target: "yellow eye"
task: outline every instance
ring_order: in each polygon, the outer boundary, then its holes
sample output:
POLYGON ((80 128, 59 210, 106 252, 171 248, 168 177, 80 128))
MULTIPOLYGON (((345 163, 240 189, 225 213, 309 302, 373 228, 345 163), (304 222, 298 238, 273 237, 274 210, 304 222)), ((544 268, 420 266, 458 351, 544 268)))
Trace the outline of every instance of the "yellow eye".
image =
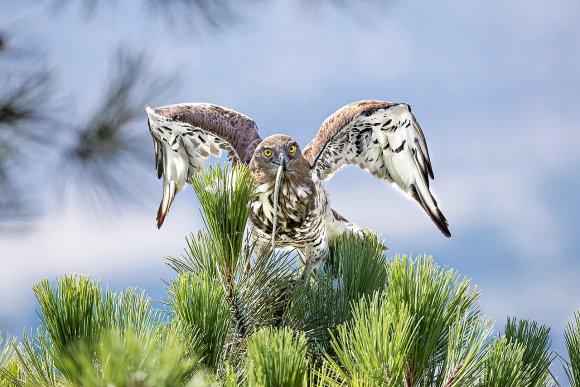
POLYGON ((265 155, 263 156, 270 157, 272 156, 272 151, 269 149, 264 149, 263 154, 265 155))
POLYGON ((290 146, 288 150, 290 154, 294 154, 296 150, 296 146, 295 145, 291 145, 293 146, 290 146))

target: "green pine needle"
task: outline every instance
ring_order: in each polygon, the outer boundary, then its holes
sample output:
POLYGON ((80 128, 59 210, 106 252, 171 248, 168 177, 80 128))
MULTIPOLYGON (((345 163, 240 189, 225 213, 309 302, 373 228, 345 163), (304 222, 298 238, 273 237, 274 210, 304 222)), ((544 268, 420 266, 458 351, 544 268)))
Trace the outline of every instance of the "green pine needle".
POLYGON ((19 362, 20 374, 16 377, 11 378, 9 385, 18 386, 55 386, 64 380, 55 365, 55 353, 52 349, 49 335, 45 328, 41 326, 36 333, 29 336, 25 331, 22 340, 16 348, 16 352, 19 362))
POLYGON ((403 310, 408 309, 409 313, 419 322, 412 340, 411 349, 405 373, 405 380, 408 386, 418 385, 424 377, 428 380, 442 380, 444 376, 438 372, 446 357, 449 328, 458 318, 477 319, 480 313, 479 308, 476 303, 479 296, 475 288, 470 287, 469 280, 462 278, 452 270, 440 267, 433 262, 432 258, 420 257, 415 260, 405 257, 395 258, 388 266, 388 288, 386 295, 388 303, 403 310))
POLYGON ((216 166, 200 172, 193 177, 191 182, 203 210, 201 215, 208 232, 211 244, 211 251, 215 254, 211 257, 219 266, 225 268, 225 275, 231 278, 241 256, 245 234, 245 230, 249 211, 248 204, 253 191, 253 185, 249 168, 241 163, 231 169, 227 166, 223 169, 217 164, 216 166))
POLYGON ((387 283, 387 274, 386 259, 384 255, 384 247, 381 240, 375 234, 366 234, 363 239, 353 234, 345 233, 338 238, 333 242, 331 256, 331 261, 328 266, 330 272, 339 279, 346 295, 349 300, 357 300, 360 296, 371 294, 375 291, 383 289, 387 283))
POLYGON ((290 304, 283 318, 283 325, 303 332, 307 335, 310 354, 315 357, 319 357, 324 353, 330 350, 330 332, 336 329, 337 325, 347 320, 351 314, 351 309, 342 292, 334 286, 333 278, 319 277, 312 275, 316 278, 308 285, 295 290, 290 304))
POLYGON ((491 319, 484 319, 480 318, 474 319, 464 315, 458 315, 457 318, 449 328, 449 333, 447 337, 447 353, 443 368, 444 369, 439 379, 444 387, 458 386, 469 386, 476 385, 481 376, 487 358, 489 338, 492 332, 493 322, 491 319))
POLYGON ((21 372, 21 370, 15 350, 15 348, 17 341, 15 338, 9 336, 3 337, 0 332, 0 386, 7 385, 17 379, 21 372))
POLYGON ((92 349, 83 341, 79 342, 70 349, 75 359, 69 362, 68 366, 71 370, 73 380, 75 385, 104 387, 113 386, 168 386, 184 385, 191 379, 198 367, 198 362, 193 358, 185 356, 185 345, 175 333, 166 329, 156 329, 138 333, 132 330, 127 331, 121 334, 115 329, 103 332, 97 348, 92 349))
POLYGON ((200 355, 204 364, 212 370, 216 370, 219 366, 227 335, 232 325, 232 321, 223 288, 206 273, 183 273, 176 278, 168 289, 170 303, 173 308, 173 322, 177 325, 179 330, 187 341, 189 346, 195 347, 194 352, 200 355))
POLYGON ((403 383, 407 366, 407 360, 411 354, 412 346, 418 323, 406 308, 400 308, 387 302, 382 294, 376 293, 374 297, 369 301, 363 298, 358 304, 353 307, 353 320, 339 326, 337 336, 332 335, 331 344, 336 354, 337 361, 329 355, 325 355, 330 369, 343 381, 347 383, 370 385, 399 386, 403 383))
POLYGON ((479 385, 482 387, 522 387, 527 386, 524 379, 525 375, 524 356, 525 349, 523 344, 512 342, 505 337, 500 339, 496 339, 490 348, 485 367, 484 376, 482 381, 479 385))
POLYGON ((543 325, 539 325, 533 321, 522 320, 518 321, 514 318, 508 318, 505 330, 505 336, 508 342, 517 343, 523 345, 524 351, 522 360, 525 368, 525 385, 532 387, 546 386, 550 375, 550 368, 553 357, 549 349, 550 347, 550 329, 543 325))
POLYGON ((303 334, 298 334, 287 328, 280 329, 264 328, 247 339, 247 368, 248 386, 271 387, 290 387, 301 386, 305 385, 308 368, 306 339, 303 334))
POLYGON ((101 332, 108 329, 114 329, 121 334, 128 330, 134 331, 138 334, 152 328, 159 319, 160 312, 151 310, 149 298, 142 292, 130 289, 115 293, 107 290, 103 296, 99 282, 93 282, 87 277, 74 275, 57 278, 55 286, 51 286, 49 281, 45 279, 34 285, 33 289, 40 305, 42 323, 46 330, 50 344, 46 344, 46 351, 50 353, 55 366, 63 375, 72 377, 71 373, 74 356, 70 351, 73 346, 80 342, 94 351, 100 339, 101 332))
POLYGON ((576 387, 580 386, 580 311, 577 311, 574 315, 574 321, 568 323, 566 327, 564 335, 567 349, 569 356, 569 363, 564 364, 564 369, 572 387, 576 387))
POLYGON ((102 311, 104 305, 100 290, 100 285, 91 281, 88 277, 66 276, 57 279, 55 287, 51 287, 49 281, 45 279, 34 285, 33 289, 41 308, 43 323, 50 338, 51 345, 49 350, 53 352, 53 357, 56 367, 66 375, 68 371, 66 364, 71 355, 69 351, 71 345, 79 340, 83 340, 92 349, 97 342, 99 333, 104 326, 102 311))
POLYGON ((351 318, 352 314, 351 304, 358 301, 361 297, 371 295, 376 291, 382 291, 387 285, 387 265, 382 244, 376 235, 368 234, 362 239, 353 235, 345 234, 334 240, 331 249, 331 257, 327 264, 328 276, 313 275, 311 280, 306 286, 296 289, 284 321, 286 326, 305 332, 308 338, 309 346, 309 352, 314 355, 333 350, 329 345, 330 339, 330 332, 335 332, 337 326, 351 318))

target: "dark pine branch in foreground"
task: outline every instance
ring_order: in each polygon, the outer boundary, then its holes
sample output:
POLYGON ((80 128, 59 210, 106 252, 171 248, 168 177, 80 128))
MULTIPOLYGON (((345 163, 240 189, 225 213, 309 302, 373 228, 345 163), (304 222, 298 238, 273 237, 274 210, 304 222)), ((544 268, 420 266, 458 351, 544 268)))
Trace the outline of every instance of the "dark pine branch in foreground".
POLYGON ((148 152, 150 139, 142 121, 145 106, 163 94, 173 83, 169 78, 158 75, 146 62, 144 56, 120 49, 116 55, 110 80, 106 85, 100 102, 87 117, 75 119, 70 109, 64 109, 61 91, 53 73, 39 64, 47 62, 31 42, 18 40, 21 36, 11 31, 0 29, 0 101, 0 235, 6 231, 17 230, 41 213, 53 187, 58 189, 60 204, 64 193, 73 191, 75 199, 84 200, 83 207, 97 209, 96 213, 116 213, 139 203, 144 194, 143 183, 150 161, 148 152))
POLYGON ((143 55, 122 51, 118 51, 114 66, 114 72, 106 89, 100 105, 84 120, 84 124, 72 128, 74 140, 63 153, 60 170, 60 184, 65 187, 77 189, 77 197, 86 200, 87 204, 97 209, 116 209, 125 208, 130 204, 138 203, 143 195, 141 183, 144 179, 146 167, 150 165, 150 161, 145 150, 149 149, 147 133, 143 131, 142 117, 146 104, 164 92, 171 84, 170 80, 156 76, 147 65, 143 55))

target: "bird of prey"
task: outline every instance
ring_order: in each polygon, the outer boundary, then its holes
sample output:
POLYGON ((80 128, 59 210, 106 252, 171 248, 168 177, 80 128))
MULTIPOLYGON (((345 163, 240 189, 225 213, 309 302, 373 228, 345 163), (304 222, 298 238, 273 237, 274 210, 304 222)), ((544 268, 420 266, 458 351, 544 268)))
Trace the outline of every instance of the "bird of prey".
MULTIPOLYGON (((331 208, 324 184, 337 170, 346 165, 357 165, 379 179, 395 184, 406 194, 417 201, 444 235, 450 237, 448 224, 429 188, 429 180, 434 178, 426 141, 422 131, 408 104, 377 101, 360 101, 345 105, 325 120, 314 138, 303 150, 292 137, 278 134, 261 139, 255 121, 247 116, 230 109, 207 103, 187 103, 147 109, 149 127, 154 141, 156 165, 159 178, 163 177, 164 188, 163 196, 157 215, 157 226, 161 227, 176 194, 211 155, 220 157, 222 149, 227 151, 231 162, 248 164, 255 184, 255 190, 250 204, 249 220, 251 236, 259 251, 274 248, 294 247, 304 255, 305 265, 302 277, 307 279, 312 269, 323 266, 329 251, 329 241, 346 231, 363 236, 362 229, 349 221, 331 208)), ((381 208, 379 203, 363 203, 358 205, 371 205, 381 208)))

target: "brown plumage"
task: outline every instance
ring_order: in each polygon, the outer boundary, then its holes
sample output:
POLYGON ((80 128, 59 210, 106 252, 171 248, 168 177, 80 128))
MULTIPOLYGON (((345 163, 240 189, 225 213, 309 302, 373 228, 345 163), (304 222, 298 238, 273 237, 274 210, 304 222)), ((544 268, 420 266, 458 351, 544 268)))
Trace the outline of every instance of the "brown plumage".
POLYGON ((164 194, 157 216, 158 228, 162 225, 176 193, 180 191, 191 176, 211 154, 219 156, 224 149, 233 163, 241 162, 249 164, 255 183, 255 193, 250 204, 249 224, 252 236, 259 249, 268 249, 275 217, 277 225, 275 241, 278 248, 290 246, 297 248, 304 254, 306 264, 303 276, 307 277, 312 269, 322 265, 328 253, 329 240, 345 232, 363 235, 361 228, 351 223, 331 208, 323 183, 344 165, 353 164, 367 170, 376 177, 395 184, 404 192, 417 201, 446 236, 450 236, 447 223, 429 189, 429 180, 434 178, 426 142, 422 131, 408 105, 378 101, 360 101, 345 106, 326 119, 316 136, 303 152, 293 138, 285 135, 275 135, 262 140, 252 119, 235 111, 211 104, 181 104, 147 110, 150 130, 154 140, 158 176, 164 178, 164 194), (274 189, 277 173, 281 167, 283 171, 281 176, 278 209, 274 217, 274 189))
POLYGON ((174 199, 175 193, 180 191, 193 173, 201 167, 202 161, 212 155, 219 156, 222 148, 227 150, 231 161, 249 163, 255 148, 261 141, 255 122, 247 116, 229 109, 210 104, 179 104, 158 108, 154 110, 147 108, 149 129, 153 137, 158 178, 164 177, 164 195, 157 214, 157 227, 160 228, 174 199), (170 156, 172 153, 188 165, 186 171, 177 171, 177 182, 166 170, 173 167, 170 156), (156 124, 152 125, 152 118, 156 124), (157 117, 161 118, 160 122, 157 117))
MULTIPOLYGON (((310 166, 308 162, 301 154, 300 148, 291 137, 283 135, 274 135, 263 140, 255 150, 249 166, 257 189, 253 199, 255 204, 262 191, 259 187, 273 188, 272 182, 274 182, 280 165, 268 158, 264 157, 263 152, 267 149, 274 150, 272 159, 276 158, 277 154, 276 150, 287 150, 293 145, 296 149, 292 155, 288 154, 289 158, 282 177, 279 202, 278 226, 283 230, 290 230, 297 229, 314 209, 315 204, 316 188, 314 183, 310 177, 310 166), (311 192, 311 195, 299 195, 300 189, 311 192)), ((257 227, 269 233, 272 228, 271 220, 264 212, 263 205, 254 205, 255 210, 250 212, 250 221, 257 227)))

